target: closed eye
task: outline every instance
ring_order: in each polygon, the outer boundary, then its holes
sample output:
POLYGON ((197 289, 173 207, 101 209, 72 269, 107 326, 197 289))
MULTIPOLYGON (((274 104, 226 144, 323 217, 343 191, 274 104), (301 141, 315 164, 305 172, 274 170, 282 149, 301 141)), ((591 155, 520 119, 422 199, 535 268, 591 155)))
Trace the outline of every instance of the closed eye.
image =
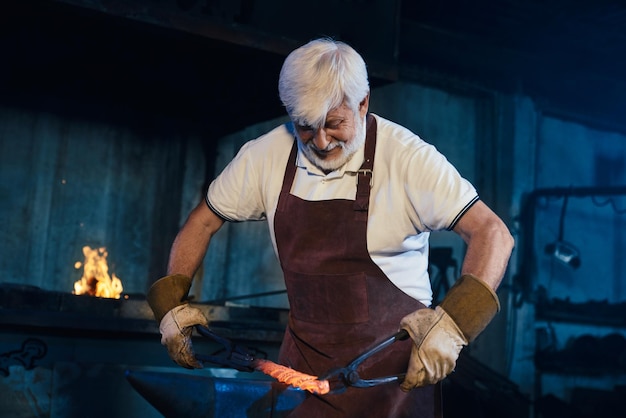
POLYGON ((326 121, 325 126, 326 129, 339 129, 343 123, 344 121, 344 119, 340 119, 336 120, 326 121))

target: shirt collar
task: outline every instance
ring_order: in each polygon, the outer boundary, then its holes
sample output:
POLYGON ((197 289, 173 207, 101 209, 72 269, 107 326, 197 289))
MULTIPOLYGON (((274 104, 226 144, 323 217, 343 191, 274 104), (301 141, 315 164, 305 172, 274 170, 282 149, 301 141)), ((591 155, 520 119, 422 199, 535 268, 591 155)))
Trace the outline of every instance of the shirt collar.
POLYGON ((296 138, 293 139, 297 142, 298 150, 296 161, 296 166, 302 169, 306 169, 308 174, 330 178, 337 178, 342 177, 346 173, 352 174, 357 172, 362 166, 364 159, 364 145, 361 146, 345 165, 336 170, 326 174, 309 160, 302 151, 304 145, 296 138))

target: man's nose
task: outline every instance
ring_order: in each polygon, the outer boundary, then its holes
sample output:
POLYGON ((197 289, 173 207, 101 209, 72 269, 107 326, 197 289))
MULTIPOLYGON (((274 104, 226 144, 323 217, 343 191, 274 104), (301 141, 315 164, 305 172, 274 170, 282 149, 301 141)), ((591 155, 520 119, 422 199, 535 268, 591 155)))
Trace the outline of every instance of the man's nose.
POLYGON ((313 138, 313 142, 316 148, 320 150, 324 150, 330 143, 331 142, 327 136, 324 128, 319 128, 321 129, 317 129, 313 138))

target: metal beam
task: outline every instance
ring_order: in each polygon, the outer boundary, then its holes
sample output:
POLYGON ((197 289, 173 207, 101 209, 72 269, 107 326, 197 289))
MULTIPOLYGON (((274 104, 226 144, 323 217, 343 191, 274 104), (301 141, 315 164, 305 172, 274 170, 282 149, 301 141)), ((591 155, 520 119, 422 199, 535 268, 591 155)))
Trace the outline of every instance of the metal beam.
POLYGON ((294 49, 311 39, 321 36, 329 36, 349 43, 362 53, 367 63, 371 76, 384 80, 396 80, 398 76, 397 65, 397 33, 399 18, 399 1, 373 0, 367 2, 349 1, 334 3, 330 0, 316 0, 314 7, 307 16, 305 24, 294 24, 297 20, 293 15, 292 4, 286 0, 271 1, 266 0, 154 0, 149 2, 138 0, 128 0, 123 2, 108 0, 53 0, 57 2, 87 9, 115 17, 132 20, 192 34, 211 39, 285 56, 294 49), (333 7, 333 13, 321 19, 315 17, 315 13, 323 13, 322 1, 333 7), (310 25, 308 20, 318 20, 318 24, 310 25), (376 30, 368 30, 367 26, 376 25, 376 30))

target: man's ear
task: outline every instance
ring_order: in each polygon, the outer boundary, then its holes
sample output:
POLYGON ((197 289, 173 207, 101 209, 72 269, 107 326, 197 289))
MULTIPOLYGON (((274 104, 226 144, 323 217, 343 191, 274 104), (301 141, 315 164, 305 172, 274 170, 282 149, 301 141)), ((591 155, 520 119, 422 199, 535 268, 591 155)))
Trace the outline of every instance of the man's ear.
POLYGON ((359 113, 362 119, 367 114, 369 106, 369 92, 365 97, 359 104, 359 113))

